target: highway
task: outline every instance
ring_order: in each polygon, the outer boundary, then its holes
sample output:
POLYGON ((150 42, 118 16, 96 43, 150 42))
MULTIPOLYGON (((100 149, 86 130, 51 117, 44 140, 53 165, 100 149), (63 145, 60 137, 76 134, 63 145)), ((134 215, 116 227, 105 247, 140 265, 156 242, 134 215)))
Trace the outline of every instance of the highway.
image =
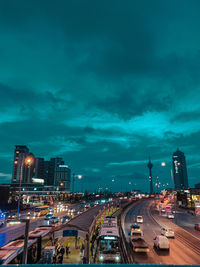
MULTIPOLYGON (((150 252, 146 255, 134 253, 134 263, 149 264, 200 264, 200 251, 194 247, 191 248, 191 245, 195 237, 183 230, 179 232, 176 237, 176 229, 175 232, 175 239, 170 239, 170 251, 157 251, 153 246, 154 239, 156 235, 160 235, 161 226, 155 221, 150 213, 150 205, 152 204, 152 200, 142 200, 132 205, 127 211, 124 215, 124 220, 122 220, 122 226, 124 230, 127 241, 129 241, 129 237, 130 225, 135 222, 136 216, 141 215, 143 216, 144 222, 141 226, 141 228, 143 231, 145 241, 149 244, 150 252), (186 240, 191 240, 192 242, 186 244, 186 240)), ((165 226, 170 226, 171 221, 165 218, 165 226)), ((195 239, 197 245, 198 247, 198 239, 195 239)))

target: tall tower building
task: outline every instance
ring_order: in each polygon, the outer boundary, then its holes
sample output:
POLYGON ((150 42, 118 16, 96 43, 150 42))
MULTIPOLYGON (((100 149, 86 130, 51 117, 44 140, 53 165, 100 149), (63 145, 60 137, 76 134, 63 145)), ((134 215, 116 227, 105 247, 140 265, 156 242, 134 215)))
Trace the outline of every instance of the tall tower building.
POLYGON ((153 165, 150 160, 149 158, 149 161, 147 165, 147 166, 149 170, 149 175, 150 189, 150 194, 154 193, 153 192, 153 186, 152 173, 152 169, 153 165))
POLYGON ((174 189, 177 190, 181 190, 188 189, 188 178, 186 165, 186 161, 184 153, 177 149, 177 151, 173 153, 172 162, 173 160, 173 169, 174 185, 174 189))
MULTIPOLYGON (((21 166, 23 163, 24 159, 28 156, 29 152, 29 149, 24 145, 16 145, 15 148, 14 153, 13 170, 12 179, 12 183, 19 183, 20 181, 21 170, 21 166)), ((23 170, 22 177, 22 181, 26 180, 25 179, 26 174, 23 170)))
POLYGON ((21 145, 17 145, 15 146, 14 157, 13 166, 12 183, 20 183, 20 175, 21 177, 21 182, 24 183, 30 183, 32 182, 32 178, 34 175, 35 170, 34 163, 34 155, 31 153, 29 153, 29 148, 28 150, 27 146, 21 145), (32 159, 30 164, 27 162, 26 161, 27 157, 32 159))

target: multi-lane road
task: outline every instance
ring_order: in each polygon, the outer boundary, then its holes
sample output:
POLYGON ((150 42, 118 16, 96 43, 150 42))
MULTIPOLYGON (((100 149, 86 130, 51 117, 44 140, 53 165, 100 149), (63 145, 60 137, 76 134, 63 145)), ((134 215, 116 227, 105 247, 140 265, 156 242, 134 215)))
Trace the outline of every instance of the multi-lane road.
MULTIPOLYGON (((19 224, 11 225, 7 224, 6 226, 0 228, 0 247, 6 244, 10 241, 18 238, 21 236, 23 236, 25 232, 25 223, 21 223, 19 224)), ((29 231, 33 231, 36 228, 40 226, 45 225, 44 217, 40 217, 35 219, 30 220, 29 231)), ((74 213, 75 215, 81 209, 81 205, 80 204, 76 204, 74 205, 70 205, 69 208, 73 208, 75 210, 74 213)), ((59 212, 59 213, 55 215, 61 217, 67 214, 65 213, 67 212, 59 212)))
POLYGON ((200 252, 198 249, 198 244, 200 244, 200 240, 189 233, 179 229, 179 233, 177 229, 177 236, 175 228, 175 239, 170 239, 170 251, 158 251, 153 247, 154 241, 155 236, 161 234, 161 226, 172 226, 170 220, 166 218, 164 221, 155 221, 155 215, 153 219, 150 209, 152 202, 151 200, 144 200, 146 201, 141 201, 134 204, 125 212, 124 217, 122 221, 123 227, 127 241, 129 242, 130 225, 134 223, 137 215, 143 215, 144 223, 140 226, 144 234, 144 238, 149 245, 150 251, 148 254, 144 255, 137 253, 133 253, 134 263, 166 264, 200 264, 200 252), (194 243, 194 240, 197 246, 196 250, 194 245, 192 248, 192 243, 194 243), (192 241, 186 243, 186 239, 187 240, 192 241))

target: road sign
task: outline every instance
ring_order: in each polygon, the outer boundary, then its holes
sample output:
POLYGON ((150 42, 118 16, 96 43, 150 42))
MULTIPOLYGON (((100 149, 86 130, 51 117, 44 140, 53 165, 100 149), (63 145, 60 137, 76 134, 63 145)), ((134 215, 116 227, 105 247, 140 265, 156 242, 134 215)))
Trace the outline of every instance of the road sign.
POLYGON ((66 229, 68 230, 63 230, 63 237, 73 236, 77 237, 78 235, 78 230, 72 230, 66 229))

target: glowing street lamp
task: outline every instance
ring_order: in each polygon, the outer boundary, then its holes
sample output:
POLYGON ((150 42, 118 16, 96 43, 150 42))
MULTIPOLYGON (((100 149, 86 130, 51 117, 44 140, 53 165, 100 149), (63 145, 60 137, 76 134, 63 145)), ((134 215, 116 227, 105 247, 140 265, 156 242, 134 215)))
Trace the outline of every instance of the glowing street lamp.
POLYGON ((82 179, 82 175, 81 174, 75 175, 77 174, 73 173, 72 186, 72 193, 76 193, 74 191, 74 186, 76 176, 80 181, 82 179))
POLYGON ((167 163, 163 162, 162 161, 161 166, 165 167, 163 166, 166 166, 166 164, 167 163))

